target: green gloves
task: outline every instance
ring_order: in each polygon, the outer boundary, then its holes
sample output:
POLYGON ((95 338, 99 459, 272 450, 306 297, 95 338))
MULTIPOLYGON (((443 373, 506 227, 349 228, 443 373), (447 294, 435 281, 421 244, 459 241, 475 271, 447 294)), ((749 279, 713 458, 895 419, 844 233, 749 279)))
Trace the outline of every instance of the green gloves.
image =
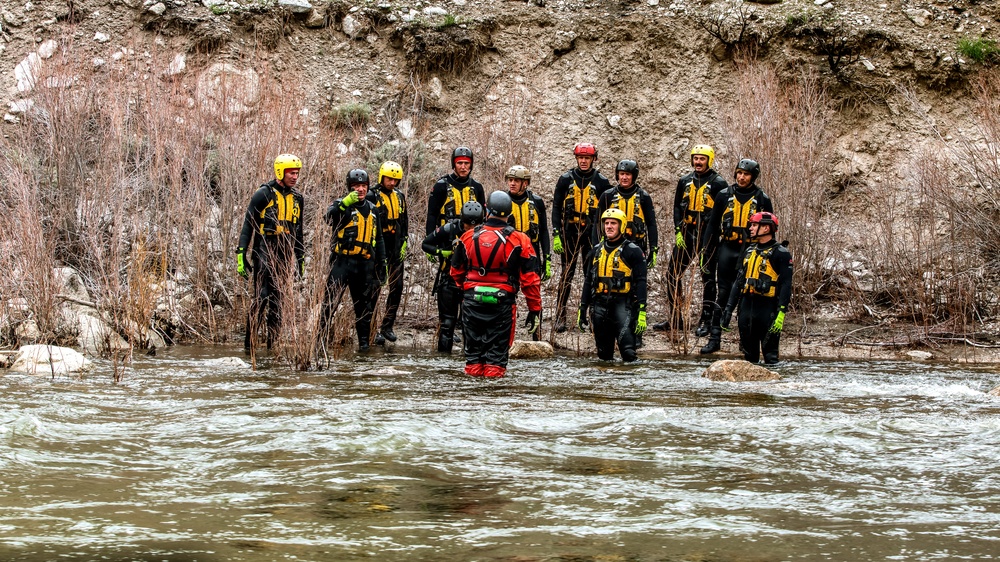
POLYGON ((342 199, 339 206, 341 210, 345 210, 349 207, 354 205, 360 201, 360 197, 356 191, 352 191, 342 199))
POLYGON ((401 245, 401 247, 399 257, 400 261, 404 261, 405 259, 406 254, 408 246, 408 240, 404 240, 401 245))
POLYGON ((427 258, 430 263, 436 263, 437 261, 437 256, 434 254, 424 254, 428 257, 427 258))
POLYGON ((683 234, 680 228, 676 229, 675 243, 676 247, 682 249, 686 249, 686 242, 683 234))
POLYGON ((655 267, 658 250, 658 248, 652 248, 649 259, 647 262, 647 268, 651 269, 655 267))
POLYGON ((558 231, 553 231, 553 242, 552 246, 553 250, 556 254, 563 254, 563 246, 562 242, 561 237, 558 231))
POLYGON ((236 256, 237 258, 237 271, 240 276, 247 278, 248 276, 248 271, 246 266, 245 257, 245 248, 238 248, 236 256))
POLYGON ((589 321, 587 317, 587 306, 581 306, 578 311, 577 325, 581 332, 585 332, 589 324, 589 321))
POLYGON ((450 250, 439 250, 439 255, 446 260, 449 259, 453 252, 450 250))
POLYGON ((785 310, 779 310, 779 311, 774 321, 769 330, 770 333, 779 333, 782 331, 785 314, 785 310))
POLYGON ((541 280, 544 281, 550 279, 552 276, 552 272, 551 261, 550 257, 546 256, 543 275, 541 276, 541 280))
POLYGON ((647 327, 647 314, 643 306, 638 314, 635 330, 635 334, 640 335, 646 331, 647 327))
POLYGON ((529 311, 524 326, 528 328, 527 333, 530 334, 534 334, 540 327, 540 311, 529 311))

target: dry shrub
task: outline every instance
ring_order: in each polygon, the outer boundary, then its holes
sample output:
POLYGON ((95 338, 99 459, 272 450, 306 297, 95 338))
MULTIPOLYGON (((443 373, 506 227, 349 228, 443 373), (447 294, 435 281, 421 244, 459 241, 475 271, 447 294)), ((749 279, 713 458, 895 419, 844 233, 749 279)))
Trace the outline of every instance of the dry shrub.
POLYGON ((822 267, 834 254, 838 237, 836 221, 825 220, 827 198, 825 186, 831 134, 829 127, 831 116, 830 99, 815 75, 805 74, 794 80, 783 80, 772 65, 745 58, 737 62, 739 79, 734 83, 736 103, 722 108, 722 119, 728 150, 734 159, 751 158, 761 163, 761 173, 757 183, 771 198, 780 221, 779 239, 788 239, 795 259, 794 289, 796 297, 793 302, 799 306, 811 306, 811 297, 823 287, 826 274, 822 267))

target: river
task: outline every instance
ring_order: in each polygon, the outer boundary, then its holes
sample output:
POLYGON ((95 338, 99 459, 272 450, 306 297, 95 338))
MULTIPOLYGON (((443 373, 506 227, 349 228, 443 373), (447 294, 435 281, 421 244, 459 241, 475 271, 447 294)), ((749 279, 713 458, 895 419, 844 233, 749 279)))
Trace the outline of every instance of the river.
POLYGON ((906 362, 790 361, 781 366, 782 381, 766 383, 718 383, 699 377, 709 360, 663 357, 632 366, 606 365, 576 357, 514 362, 507 378, 495 382, 464 377, 459 357, 376 353, 341 361, 324 371, 301 373, 265 364, 256 372, 218 360, 241 353, 225 347, 175 347, 137 361, 120 384, 113 384, 107 363, 85 377, 38 378, 15 374, 0 376, 0 560, 74 560, 269 561, 273 560, 586 561, 976 560, 1000 557, 1000 400, 984 394, 1000 382, 995 368, 906 362))

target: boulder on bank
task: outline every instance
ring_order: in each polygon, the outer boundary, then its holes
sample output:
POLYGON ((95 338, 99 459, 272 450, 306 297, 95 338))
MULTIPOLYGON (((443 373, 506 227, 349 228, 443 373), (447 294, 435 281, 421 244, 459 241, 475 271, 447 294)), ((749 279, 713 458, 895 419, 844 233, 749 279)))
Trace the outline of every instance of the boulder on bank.
POLYGON ((19 350, 10 370, 38 376, 53 376, 84 371, 90 368, 91 364, 83 355, 73 349, 62 347, 37 344, 22 346, 19 350))
POLYGON ((515 340, 512 346, 509 354, 510 358, 519 359, 541 359, 553 357, 554 353, 552 345, 547 342, 519 340, 515 340))
POLYGON ((719 360, 711 364, 704 372, 702 376, 714 381, 742 382, 753 381, 769 381, 781 379, 779 374, 764 367, 756 365, 744 360, 719 360))

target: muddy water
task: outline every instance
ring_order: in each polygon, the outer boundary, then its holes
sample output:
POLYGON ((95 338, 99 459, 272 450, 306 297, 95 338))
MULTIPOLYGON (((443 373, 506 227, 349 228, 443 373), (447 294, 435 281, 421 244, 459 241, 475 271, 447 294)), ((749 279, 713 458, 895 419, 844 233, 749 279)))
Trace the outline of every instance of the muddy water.
POLYGON ((515 363, 508 378, 495 383, 465 378, 455 357, 376 355, 340 362, 326 372, 292 373, 273 367, 254 372, 215 363, 217 357, 239 354, 223 348, 177 348, 136 365, 119 385, 110 384, 110 373, 53 380, 10 375, 0 377, 0 560, 628 560, 935 560, 988 559, 1000 553, 1000 403, 984 393, 1000 382, 994 370, 911 363, 790 362, 781 369, 785 378, 778 383, 712 383, 698 376, 708 361, 651 360, 635 367, 607 366, 577 358, 515 363))

